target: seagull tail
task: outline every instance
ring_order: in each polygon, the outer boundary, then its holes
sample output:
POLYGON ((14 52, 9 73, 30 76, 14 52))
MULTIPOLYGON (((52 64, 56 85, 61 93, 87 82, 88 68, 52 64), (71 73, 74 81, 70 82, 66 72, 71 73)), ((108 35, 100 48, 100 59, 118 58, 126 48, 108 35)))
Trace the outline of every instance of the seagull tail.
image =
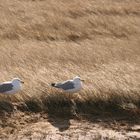
POLYGON ((55 83, 51 83, 52 88, 53 87, 56 87, 56 84, 55 83))

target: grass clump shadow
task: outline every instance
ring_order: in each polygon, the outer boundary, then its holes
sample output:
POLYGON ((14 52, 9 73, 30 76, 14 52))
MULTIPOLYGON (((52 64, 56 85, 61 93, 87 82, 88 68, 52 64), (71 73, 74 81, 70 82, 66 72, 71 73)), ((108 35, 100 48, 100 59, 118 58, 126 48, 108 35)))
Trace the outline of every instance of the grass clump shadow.
MULTIPOLYGON (((58 93, 54 92, 50 94, 45 93, 42 93, 40 97, 31 97, 22 102, 18 102, 16 105, 16 109, 23 112, 33 112, 35 113, 40 112, 44 112, 51 116, 52 115, 65 116, 69 116, 73 115, 73 109, 77 114, 81 115, 84 114, 101 115, 105 114, 124 115, 129 115, 129 116, 133 114, 138 115, 140 115, 140 109, 138 97, 137 96, 137 100, 133 99, 133 94, 132 96, 127 93, 121 92, 123 93, 119 93, 116 91, 111 91, 103 94, 109 95, 105 98, 101 95, 96 93, 96 95, 92 93, 92 95, 87 95, 88 93, 85 94, 85 99, 83 94, 83 96, 80 96, 84 99, 77 97, 72 98, 66 94, 62 93, 58 93)), ((13 104, 8 101, 0 101, 0 111, 11 112, 15 109, 14 104, 13 104)))
POLYGON ((17 110, 24 112, 30 112, 37 113, 43 111, 42 102, 41 100, 35 97, 30 97, 30 98, 25 100, 25 101, 17 103, 16 106, 17 110))
POLYGON ((3 111, 10 113, 13 112, 14 108, 13 104, 11 102, 7 101, 0 101, 0 112, 3 111))
POLYGON ((63 116, 64 115, 71 115, 71 102, 69 98, 65 95, 63 94, 59 94, 59 97, 57 93, 52 93, 54 94, 49 94, 51 95, 44 97, 46 98, 43 98, 42 102, 44 111, 48 113, 49 114, 55 114, 59 115, 59 114, 63 116))

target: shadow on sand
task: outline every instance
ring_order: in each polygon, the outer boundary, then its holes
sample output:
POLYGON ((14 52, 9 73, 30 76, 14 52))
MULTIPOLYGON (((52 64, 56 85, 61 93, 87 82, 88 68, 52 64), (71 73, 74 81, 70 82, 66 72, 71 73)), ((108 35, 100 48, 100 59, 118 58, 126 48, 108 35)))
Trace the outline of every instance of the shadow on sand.
MULTIPOLYGON (((71 107, 71 101, 70 101, 66 99, 62 99, 64 100, 60 100, 57 102, 58 101, 54 102, 53 99, 50 104, 50 102, 45 102, 44 104, 44 108, 46 108, 47 118, 49 123, 55 127, 59 129, 59 131, 63 132, 64 131, 68 129, 69 129, 70 125, 70 119, 72 118, 71 107)), ((52 99, 50 97, 49 101, 52 99)))
POLYGON ((49 117, 48 115, 48 120, 50 124, 59 129, 59 131, 63 132, 64 131, 68 129, 69 129, 70 125, 70 120, 71 118, 67 116, 68 117, 64 117, 57 115, 58 116, 51 115, 49 117))

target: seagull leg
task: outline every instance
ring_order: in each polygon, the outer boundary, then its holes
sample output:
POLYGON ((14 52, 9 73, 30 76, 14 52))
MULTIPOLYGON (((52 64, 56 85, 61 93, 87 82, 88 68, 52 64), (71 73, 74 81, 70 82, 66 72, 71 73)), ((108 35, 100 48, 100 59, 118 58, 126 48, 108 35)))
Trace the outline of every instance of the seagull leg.
POLYGON ((69 93, 69 98, 71 101, 71 93, 69 93))
POLYGON ((69 97, 71 106, 71 113, 78 118, 79 118, 77 113, 76 110, 77 109, 75 101, 73 99, 72 93, 69 93, 69 97))
POLYGON ((72 111, 73 115, 77 117, 78 119, 78 113, 77 115, 76 109, 77 109, 75 101, 72 99, 71 98, 72 107, 72 111))

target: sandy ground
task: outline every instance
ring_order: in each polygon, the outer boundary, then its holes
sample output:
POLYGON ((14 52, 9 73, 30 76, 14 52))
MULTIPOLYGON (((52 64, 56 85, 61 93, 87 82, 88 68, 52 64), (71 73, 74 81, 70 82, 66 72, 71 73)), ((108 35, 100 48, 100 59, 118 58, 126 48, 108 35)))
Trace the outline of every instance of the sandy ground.
MULTIPOLYGON (((0 0, 0 82, 6 81, 16 76, 24 80, 23 91, 19 94, 8 96, 0 95, 0 140, 41 140, 45 139, 50 140, 91 140, 95 139, 100 140, 114 139, 117 140, 140 139, 140 119, 135 117, 113 117, 109 114, 100 116, 91 115, 77 119, 73 117, 55 116, 51 116, 49 112, 45 113, 15 112, 10 115, 5 113, 3 117, 1 112, 6 111, 13 111, 9 101, 13 103, 20 103, 25 102, 32 111, 42 111, 40 106, 44 106, 44 110, 54 110, 67 112, 66 108, 61 108, 63 101, 65 107, 68 100, 65 96, 55 93, 48 84, 54 82, 66 80, 79 74, 85 80, 84 89, 74 98, 77 103, 86 113, 89 102, 95 107, 97 106, 97 111, 115 110, 119 107, 130 110, 134 113, 140 114, 139 108, 140 104, 140 27, 140 0, 70 0, 0 0), (35 103, 33 99, 37 100, 35 103)), ((93 109, 91 106, 90 114, 93 109)))
POLYGON ((0 125, 2 126, 0 129, 0 139, 3 140, 32 140, 30 139, 37 140, 44 140, 42 139, 51 140, 71 140, 69 139, 76 140, 88 140, 99 139, 104 140, 113 139, 113 140, 140 139, 140 121, 137 117, 136 119, 132 121, 131 118, 117 117, 93 116, 91 117, 90 118, 88 114, 88 118, 83 116, 81 119, 76 119, 67 117, 49 116, 49 117, 45 114, 26 114, 19 112, 16 113, 11 116, 11 119, 8 115, 6 120, 6 118, 0 120, 2 120, 0 125))

